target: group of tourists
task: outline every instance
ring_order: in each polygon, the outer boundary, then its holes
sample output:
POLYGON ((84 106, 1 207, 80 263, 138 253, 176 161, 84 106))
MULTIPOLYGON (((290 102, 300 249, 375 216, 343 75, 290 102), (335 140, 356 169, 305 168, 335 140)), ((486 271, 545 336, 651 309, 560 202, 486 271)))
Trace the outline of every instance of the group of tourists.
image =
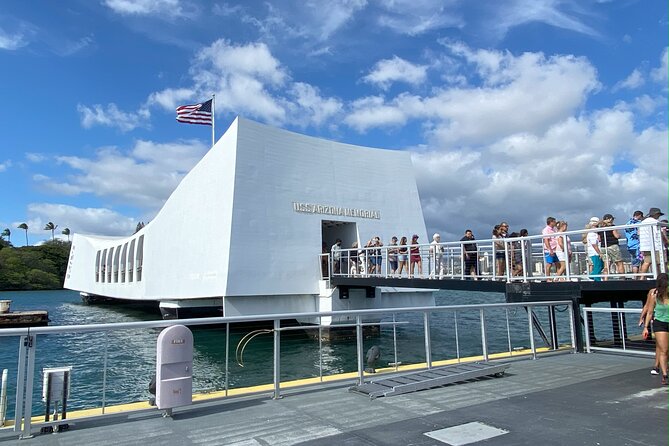
MULTIPOLYGON (((618 239, 625 239, 628 252, 631 260, 630 264, 632 274, 646 274, 653 263, 657 266, 667 261, 667 249, 669 245, 665 226, 658 230, 657 223, 663 214, 659 208, 651 207, 646 216, 639 210, 634 212, 631 218, 627 223, 628 227, 623 232, 615 229, 594 231, 587 232, 583 237, 583 242, 586 246, 587 252, 589 273, 595 281, 606 280, 605 276, 614 272, 621 275, 625 271, 618 239)), ((605 214, 601 220, 593 216, 584 229, 601 229, 613 226, 615 218, 610 214, 605 214)), ((640 278, 644 276, 636 276, 640 278)))
MULTIPOLYGON (((381 275, 383 259, 381 247, 384 246, 379 236, 374 236, 360 248, 357 241, 353 243, 350 249, 342 250, 341 240, 337 239, 331 250, 334 267, 334 273, 338 274, 346 271, 351 275, 381 275)), ((403 236, 399 239, 393 235, 387 249, 387 258, 390 275, 402 275, 404 271, 412 278, 414 274, 423 275, 422 259, 419 244, 419 236, 415 233, 411 238, 411 243, 408 243, 407 237, 403 236)))
MULTIPOLYGON (((337 239, 331 250, 334 274, 367 275, 381 275, 384 258, 388 263, 385 275, 397 277, 423 277, 424 268, 429 278, 442 278, 449 270, 446 260, 447 254, 455 255, 458 268, 461 264, 463 275, 472 278, 480 277, 479 265, 480 254, 476 239, 471 229, 466 229, 458 247, 447 247, 443 244, 439 233, 434 233, 426 253, 420 243, 418 234, 413 234, 411 238, 392 236, 386 247, 378 236, 374 236, 361 247, 356 240, 350 248, 343 248, 341 239, 337 239)), ((660 209, 652 207, 645 216, 641 211, 635 211, 626 225, 635 225, 622 230, 606 228, 615 226, 615 217, 609 213, 600 218, 592 217, 586 225, 582 240, 585 245, 588 273, 593 280, 606 280, 608 274, 625 274, 625 269, 619 240, 626 240, 627 249, 631 258, 631 273, 636 274, 646 274, 653 262, 657 265, 668 258, 666 251, 667 245, 666 227, 659 231, 655 224, 663 214, 660 209)), ((532 275, 533 258, 531 240, 522 238, 530 236, 527 229, 522 229, 518 232, 509 232, 509 224, 503 221, 492 229, 494 272, 493 276, 504 281, 508 273, 512 276, 532 275)), ((573 255, 572 242, 567 234, 569 227, 567 221, 548 216, 545 228, 541 231, 545 273, 549 281, 566 280, 566 272, 573 255)), ((328 252, 325 245, 323 252, 328 252)))

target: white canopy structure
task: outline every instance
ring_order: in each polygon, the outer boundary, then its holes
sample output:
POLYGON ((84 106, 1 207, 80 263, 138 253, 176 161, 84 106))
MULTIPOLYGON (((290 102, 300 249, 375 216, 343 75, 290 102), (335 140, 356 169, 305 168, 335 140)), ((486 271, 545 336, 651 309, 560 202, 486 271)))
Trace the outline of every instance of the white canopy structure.
MULTIPOLYGON (((387 244, 392 236, 417 234, 426 241, 426 231, 410 156, 407 152, 366 148, 314 138, 271 127, 238 117, 214 146, 184 178, 152 221, 135 234, 120 238, 75 234, 64 287, 82 292, 82 296, 136 300, 159 301, 164 315, 174 315, 187 309, 218 308, 225 316, 328 310, 339 308, 366 308, 370 305, 388 307, 399 302, 391 299, 348 299, 344 306, 335 302, 336 290, 328 290, 321 276, 319 256, 324 245, 328 248, 340 237, 344 248, 377 235, 387 244)), ((425 305, 434 302, 422 292, 413 297, 403 296, 401 305, 425 305)))

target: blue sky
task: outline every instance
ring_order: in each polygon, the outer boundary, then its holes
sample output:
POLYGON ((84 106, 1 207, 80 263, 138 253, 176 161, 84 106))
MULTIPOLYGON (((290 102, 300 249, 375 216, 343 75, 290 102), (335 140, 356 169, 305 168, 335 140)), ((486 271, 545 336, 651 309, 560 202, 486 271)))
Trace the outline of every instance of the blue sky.
POLYGON ((180 180, 209 148, 209 127, 180 124, 174 120, 176 105, 203 101, 216 92, 218 137, 237 115, 309 135, 360 145, 410 151, 429 232, 439 231, 446 240, 458 238, 470 226, 479 238, 488 238, 491 226, 506 219, 514 230, 539 231, 548 215, 569 220, 572 230, 583 226, 591 215, 615 214, 623 224, 634 210, 668 206, 667 59, 668 31, 667 1, 654 0, 528 0, 482 1, 374 0, 242 2, 171 0, 71 0, 62 2, 6 0, 0 10, 0 65, 2 139, 0 143, 0 229, 10 228, 15 245, 26 243, 18 225, 26 221, 31 245, 51 237, 43 228, 48 220, 73 232, 119 235, 132 233, 138 221, 150 221, 180 180))

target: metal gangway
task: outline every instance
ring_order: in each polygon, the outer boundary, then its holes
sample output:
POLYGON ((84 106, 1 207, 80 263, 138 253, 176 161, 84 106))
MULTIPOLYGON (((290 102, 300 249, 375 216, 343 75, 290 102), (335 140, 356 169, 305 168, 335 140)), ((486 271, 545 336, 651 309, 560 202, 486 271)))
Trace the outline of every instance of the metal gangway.
POLYGON ((352 278, 420 279, 499 281, 510 283, 515 282, 590 281, 655 279, 659 273, 667 272, 667 222, 619 225, 561 232, 550 235, 531 235, 523 237, 510 237, 465 241, 455 241, 425 244, 391 245, 351 248, 344 247, 321 255, 323 269, 321 279, 352 278), (651 260, 647 270, 641 271, 633 266, 627 247, 626 229, 651 228, 653 248, 650 252, 651 260), (565 259, 559 273, 549 271, 544 257, 546 243, 550 243, 550 239, 556 242, 558 238, 565 254, 565 259), (598 234, 604 267, 600 274, 593 274, 585 240, 588 233, 598 234), (622 260, 614 262, 607 257, 609 247, 605 233, 611 231, 617 231, 622 260), (401 266, 402 258, 406 259, 405 264, 401 266))
POLYGON ((479 378, 492 376, 501 377, 511 365, 507 363, 493 363, 487 362, 481 362, 463 363, 433 368, 429 370, 413 372, 375 379, 349 388, 349 391, 366 395, 371 399, 414 392, 479 378))

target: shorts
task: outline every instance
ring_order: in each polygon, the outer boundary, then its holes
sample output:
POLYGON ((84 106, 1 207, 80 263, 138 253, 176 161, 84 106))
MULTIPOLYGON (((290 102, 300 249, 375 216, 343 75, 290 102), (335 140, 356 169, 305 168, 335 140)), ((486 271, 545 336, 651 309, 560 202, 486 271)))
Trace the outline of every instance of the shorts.
POLYGON ((557 257, 558 261, 563 262, 567 261, 566 260, 566 256, 564 251, 556 251, 555 253, 557 257))
POLYGON ((544 254, 546 263, 549 264, 559 263, 559 260, 556 254, 552 254, 552 255, 546 252, 544 254))
POLYGON ((389 260, 389 262, 391 270, 396 270, 398 267, 398 261, 396 260, 389 260))
MULTIPOLYGON (((652 263, 652 259, 651 252, 649 251, 644 251, 642 252, 643 256, 643 263, 646 264, 650 264, 652 263)), ((655 256, 656 264, 660 264, 660 251, 655 251, 655 256)))
POLYGON ((382 263, 382 257, 377 255, 377 256, 372 257, 372 264, 380 266, 382 263))
POLYGON ((421 259, 420 255, 411 255, 410 257, 410 261, 413 262, 420 262, 421 260, 421 259))
POLYGON ((500 252, 499 251, 495 253, 495 258, 498 259, 503 259, 505 258, 505 254, 502 250, 502 252, 500 252))
POLYGON ((617 262, 622 261, 622 259, 619 245, 611 245, 607 247, 602 247, 601 251, 602 259, 604 263, 613 263, 617 262))
POLYGON ((407 255, 405 254, 400 254, 399 257, 399 261, 402 262, 406 262, 407 260, 407 255))
POLYGON ((669 332, 669 323, 661 321, 654 319, 652 329, 653 327, 653 332, 669 332))
POLYGON ((638 267, 641 265, 642 261, 641 253, 638 247, 633 249, 628 249, 631 259, 631 263, 632 267, 638 267))

